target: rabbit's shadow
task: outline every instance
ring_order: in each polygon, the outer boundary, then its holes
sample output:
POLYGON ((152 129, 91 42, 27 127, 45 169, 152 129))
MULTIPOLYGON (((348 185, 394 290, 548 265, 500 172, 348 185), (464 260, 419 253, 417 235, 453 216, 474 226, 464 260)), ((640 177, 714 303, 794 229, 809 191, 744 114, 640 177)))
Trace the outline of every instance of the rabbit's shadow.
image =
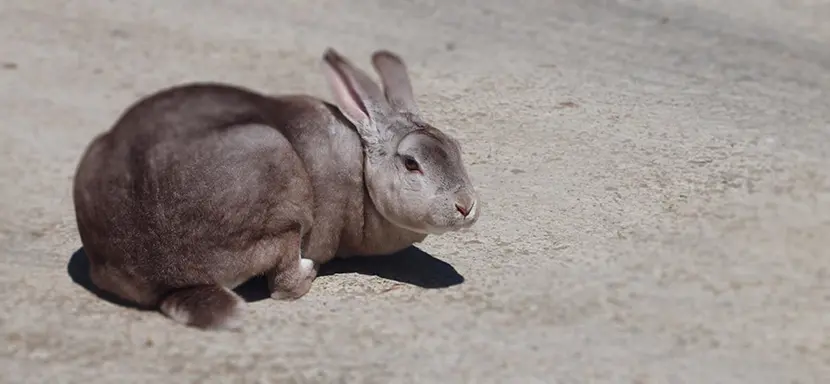
MULTIPOLYGON (((413 245, 399 252, 388 256, 354 257, 343 259, 335 259, 321 266, 318 276, 319 280, 333 275, 353 273, 375 276, 428 289, 444 288, 464 283, 464 277, 460 274, 448 263, 436 258, 413 245)), ((77 284, 105 301, 118 305, 133 308, 142 309, 99 288, 93 284, 89 275, 89 261, 83 248, 79 248, 70 258, 67 267, 67 271, 71 279, 77 284)), ((248 302, 254 302, 270 298, 266 279, 262 277, 254 277, 234 290, 248 302)))

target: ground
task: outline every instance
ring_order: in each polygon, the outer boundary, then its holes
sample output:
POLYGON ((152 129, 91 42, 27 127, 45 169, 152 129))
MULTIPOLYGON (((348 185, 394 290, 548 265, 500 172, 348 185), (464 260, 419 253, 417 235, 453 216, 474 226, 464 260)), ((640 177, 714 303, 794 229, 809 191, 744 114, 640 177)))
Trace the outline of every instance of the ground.
POLYGON ((7 383, 365 382, 588 383, 815 383, 830 381, 830 93, 830 1, 716 0, 342 1, 56 1, 0 2, 0 213, 0 381, 7 383), (272 93, 302 92, 330 98, 319 64, 323 50, 330 45, 367 70, 371 51, 383 47, 400 53, 409 63, 418 101, 431 122, 457 136, 482 199, 482 218, 472 230, 433 237, 394 259, 332 264, 304 299, 289 303, 251 299, 246 327, 241 333, 197 331, 180 326, 158 314, 130 309, 99 298, 84 287, 83 261, 71 200, 71 178, 84 147, 138 97, 172 84, 194 80, 228 81, 272 93))

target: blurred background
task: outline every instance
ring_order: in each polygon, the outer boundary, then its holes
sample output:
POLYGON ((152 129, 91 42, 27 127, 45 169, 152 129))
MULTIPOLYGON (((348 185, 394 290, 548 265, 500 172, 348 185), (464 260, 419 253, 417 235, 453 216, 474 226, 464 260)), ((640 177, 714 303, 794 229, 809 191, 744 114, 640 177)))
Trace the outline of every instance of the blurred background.
POLYGON ((830 226, 830 1, 715 0, 337 1, 192 1, 0 0, 0 250, 0 383, 286 382, 619 383, 817 383, 830 381, 828 253, 830 226), (186 81, 223 81, 274 94, 307 93, 331 100, 319 64, 324 48, 333 47, 367 71, 371 52, 382 47, 399 53, 407 63, 421 110, 434 125, 460 138, 470 173, 482 195, 482 218, 471 231, 430 237, 409 256, 339 265, 317 281, 309 294, 295 303, 254 302, 243 334, 200 332, 178 326, 155 313, 140 312, 109 303, 85 290, 68 266, 80 248, 71 200, 71 178, 84 147, 138 97, 186 81))

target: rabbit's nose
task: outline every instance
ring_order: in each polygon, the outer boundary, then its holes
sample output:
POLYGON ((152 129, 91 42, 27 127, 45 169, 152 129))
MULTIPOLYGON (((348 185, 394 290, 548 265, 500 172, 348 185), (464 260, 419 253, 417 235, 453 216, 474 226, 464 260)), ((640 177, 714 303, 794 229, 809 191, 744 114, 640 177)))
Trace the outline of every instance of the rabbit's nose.
POLYGON ((465 218, 471 215, 470 214, 474 212, 475 208, 475 200, 467 197, 468 198, 462 198, 458 200, 455 204, 457 211, 465 218))

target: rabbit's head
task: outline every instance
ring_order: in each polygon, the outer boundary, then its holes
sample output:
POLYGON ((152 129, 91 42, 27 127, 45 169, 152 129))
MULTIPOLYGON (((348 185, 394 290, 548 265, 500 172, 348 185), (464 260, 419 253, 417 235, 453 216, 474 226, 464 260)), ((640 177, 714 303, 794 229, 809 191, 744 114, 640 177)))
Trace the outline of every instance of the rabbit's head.
POLYGON ((383 90, 364 72, 357 68, 330 47, 323 56, 324 68, 338 108, 354 125, 364 145, 364 173, 366 188, 377 210, 390 222, 403 228, 422 234, 436 234, 469 227, 476 222, 480 214, 480 202, 462 160, 460 146, 457 140, 425 122, 421 117, 414 98, 406 66, 398 56, 386 50, 374 52, 372 62, 381 79, 383 90))

